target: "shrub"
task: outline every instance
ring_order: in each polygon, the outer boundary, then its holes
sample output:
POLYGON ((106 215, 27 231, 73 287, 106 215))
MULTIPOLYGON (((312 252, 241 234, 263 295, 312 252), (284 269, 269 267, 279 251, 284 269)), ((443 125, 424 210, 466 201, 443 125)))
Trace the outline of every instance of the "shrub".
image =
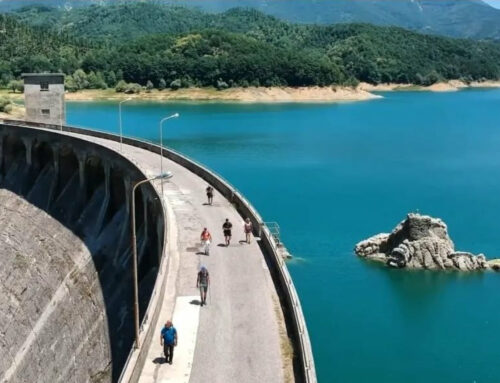
POLYGON ((186 76, 181 79, 181 87, 184 88, 188 88, 194 85, 192 78, 190 76, 186 76))
POLYGON ((158 88, 160 91, 165 89, 166 87, 166 83, 165 79, 161 78, 163 79, 160 79, 159 83, 158 88))
POLYGON ((352 87, 354 88, 358 86, 360 82, 358 79, 352 76, 351 76, 345 81, 344 85, 349 86, 347 87, 352 87))
POLYGON ((229 86, 226 82, 220 79, 218 80, 217 81, 216 86, 217 90, 223 90, 228 88, 229 86))
POLYGON ((9 113, 12 109, 12 105, 10 100, 6 98, 0 98, 0 112, 9 113))
POLYGON ((177 79, 173 81, 170 84, 170 88, 173 90, 177 90, 181 88, 182 84, 180 79, 177 79))
POLYGON ((115 87, 115 91, 121 93, 125 92, 126 89, 128 85, 124 80, 120 80, 116 85, 115 87))
POLYGON ((128 83, 124 92, 124 93, 129 94, 136 94, 140 93, 142 89, 141 85, 140 85, 136 83, 128 83))

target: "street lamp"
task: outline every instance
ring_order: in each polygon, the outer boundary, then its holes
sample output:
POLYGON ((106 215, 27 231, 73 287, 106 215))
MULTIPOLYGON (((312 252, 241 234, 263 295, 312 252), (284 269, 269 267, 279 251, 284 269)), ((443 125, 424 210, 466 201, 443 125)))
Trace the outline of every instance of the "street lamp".
POLYGON ((63 131, 63 118, 65 123, 66 123, 66 107, 65 94, 65 90, 63 93, 63 97, 61 101, 60 121, 60 131, 63 131))
POLYGON ((128 98, 120 102, 119 103, 119 122, 120 140, 120 152, 122 152, 122 143, 123 139, 122 126, 122 104, 124 103, 132 100, 132 98, 128 98))
POLYGON ((135 340, 135 348, 140 348, 139 333, 139 311, 138 278, 137 251, 136 228, 135 205, 135 192, 138 187, 143 184, 155 180, 161 179, 161 180, 173 178, 173 174, 170 172, 166 172, 139 182, 134 185, 132 190, 131 213, 131 228, 132 238, 133 260, 133 270, 134 306, 134 318, 135 340))
MULTIPOLYGON (((179 117, 179 113, 176 113, 172 115, 167 117, 166 117, 161 120, 159 125, 160 135, 160 174, 163 174, 163 123, 168 120, 170 119, 177 118, 179 117)), ((162 198, 163 196, 163 184, 162 182, 161 186, 162 198)))

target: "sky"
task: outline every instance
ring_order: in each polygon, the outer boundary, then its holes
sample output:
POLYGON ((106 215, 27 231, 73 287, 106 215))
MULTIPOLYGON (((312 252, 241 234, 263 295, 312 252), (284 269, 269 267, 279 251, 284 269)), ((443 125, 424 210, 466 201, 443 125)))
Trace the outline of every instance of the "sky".
POLYGON ((489 4, 495 7, 496 8, 500 8, 500 0, 482 0, 489 4))

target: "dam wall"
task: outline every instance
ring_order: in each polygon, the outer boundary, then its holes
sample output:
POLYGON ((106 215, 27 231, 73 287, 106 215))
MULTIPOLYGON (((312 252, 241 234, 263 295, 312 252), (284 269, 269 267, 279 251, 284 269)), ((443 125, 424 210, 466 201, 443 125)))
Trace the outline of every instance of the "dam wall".
MULTIPOLYGON (((0 224, 2 228, 0 239, 0 382, 117 382, 134 343, 132 265, 130 211, 132 185, 146 177, 137 166, 113 150, 72 136, 5 122, 0 121, 0 224)), ((138 255, 140 318, 143 322, 157 277, 163 254, 166 227, 163 206, 153 186, 146 184, 136 190, 136 225, 138 255)))
MULTIPOLYGON (((263 253, 274 283, 277 289, 285 319, 288 335, 292 343, 294 351, 294 373, 296 382, 315 383, 317 380, 311 344, 305 320, 299 298, 285 262, 279 252, 279 246, 257 211, 243 195, 227 181, 204 166, 185 156, 170 149, 163 148, 163 156, 183 166, 212 185, 228 200, 235 206, 241 216, 245 218, 250 218, 256 231, 254 234, 260 238, 259 244, 263 253)), ((109 133, 74 127, 64 126, 63 131, 92 136, 115 141, 119 141, 120 137, 109 133)), ((131 138, 123 137, 123 143, 160 154, 160 146, 151 143, 131 138)), ((59 126, 19 122, 12 121, 11 124, 22 124, 51 129, 59 129, 59 126)))

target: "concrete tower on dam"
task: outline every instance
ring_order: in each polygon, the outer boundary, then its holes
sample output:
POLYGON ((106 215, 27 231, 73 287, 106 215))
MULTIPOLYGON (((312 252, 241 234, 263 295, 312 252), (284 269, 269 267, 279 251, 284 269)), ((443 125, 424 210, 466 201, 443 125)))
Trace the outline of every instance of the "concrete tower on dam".
POLYGON ((65 99, 64 74, 50 73, 29 73, 22 75, 24 82, 24 92, 26 112, 26 120, 28 121, 44 123, 48 124, 61 125, 65 124, 65 99))

